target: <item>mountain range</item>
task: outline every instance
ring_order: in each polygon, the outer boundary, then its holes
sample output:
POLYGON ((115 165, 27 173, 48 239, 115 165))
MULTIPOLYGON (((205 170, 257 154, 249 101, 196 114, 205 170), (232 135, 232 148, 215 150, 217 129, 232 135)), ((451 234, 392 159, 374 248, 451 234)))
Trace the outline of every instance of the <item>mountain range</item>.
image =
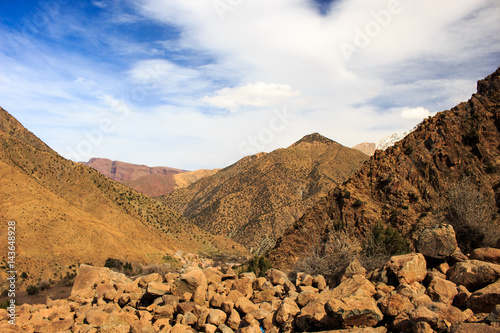
POLYGON ((416 235, 425 228, 446 221, 451 191, 465 181, 471 184, 469 188, 480 193, 482 200, 479 208, 491 207, 490 235, 498 235, 500 230, 500 175, 498 171, 500 167, 500 69, 477 83, 477 92, 469 100, 425 120, 403 139, 384 151, 379 150, 344 184, 331 189, 327 195, 316 202, 292 227, 288 228, 268 255, 276 267, 290 268, 299 260, 310 254, 315 244, 310 240, 321 239, 331 231, 341 226, 354 238, 363 239, 375 225, 391 226, 407 239, 415 241, 416 235))
POLYGON ((253 253, 260 254, 273 247, 276 241, 290 225, 304 213, 306 209, 333 187, 343 182, 362 165, 368 156, 354 149, 345 147, 317 133, 306 136, 287 148, 245 157, 236 163, 200 180, 185 188, 179 189, 159 199, 172 209, 181 212, 189 221, 214 234, 225 236, 243 245, 253 253))

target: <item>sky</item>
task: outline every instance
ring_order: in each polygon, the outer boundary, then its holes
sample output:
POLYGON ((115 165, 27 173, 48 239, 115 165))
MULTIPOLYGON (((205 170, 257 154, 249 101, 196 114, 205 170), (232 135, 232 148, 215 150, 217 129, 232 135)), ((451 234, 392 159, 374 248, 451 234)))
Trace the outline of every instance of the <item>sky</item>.
POLYGON ((500 2, 496 0, 224 0, 172 0, 14 1, 0 0, 0 105, 62 156, 79 162, 98 157, 152 166, 166 166, 189 170, 225 167, 250 154, 287 147, 305 135, 317 132, 348 147, 363 142, 375 142, 388 135, 408 130, 425 118, 467 100, 476 90, 476 82, 495 71, 500 64, 500 2))

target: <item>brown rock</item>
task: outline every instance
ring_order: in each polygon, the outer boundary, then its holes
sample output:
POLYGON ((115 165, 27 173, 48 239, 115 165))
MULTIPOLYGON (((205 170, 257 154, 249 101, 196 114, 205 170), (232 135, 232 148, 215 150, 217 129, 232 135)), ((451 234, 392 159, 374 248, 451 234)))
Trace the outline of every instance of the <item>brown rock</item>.
POLYGON ((251 298, 252 302, 256 304, 264 302, 271 302, 274 297, 275 293, 273 289, 268 289, 254 294, 251 298))
POLYGON ((207 281, 208 284, 218 283, 219 284, 221 283, 223 274, 221 271, 216 269, 212 267, 210 267, 203 270, 204 275, 205 274, 207 281))
POLYGON ((454 253, 458 245, 456 240, 456 236, 453 227, 447 224, 442 224, 431 229, 427 229, 423 230, 418 239, 417 248, 420 253, 427 257, 435 259, 445 259, 454 253))
POLYGON ((198 320, 197 316, 190 312, 189 312, 185 314, 184 315, 181 321, 181 324, 189 325, 191 326, 195 324, 198 320))
POLYGON ((170 292, 170 285, 159 282, 150 282, 147 286, 147 287, 146 291, 149 296, 156 297, 160 297, 170 292))
POLYGON ((398 279, 400 283, 405 283, 420 282, 424 280, 427 274, 426 262, 422 254, 418 253, 410 253, 412 254, 407 254, 395 256, 391 257, 390 261, 386 265, 387 269, 395 275, 398 279))
POLYGON ((218 326, 218 330, 222 333, 233 333, 234 331, 229 327, 224 324, 222 324, 218 326))
POLYGON ((245 297, 243 294, 236 290, 231 290, 226 297, 227 302, 228 301, 232 301, 233 303, 240 298, 245 297))
POLYGON ((259 308, 256 304, 253 303, 249 300, 244 297, 240 297, 235 303, 235 308, 241 313, 246 314, 251 313, 255 311, 259 308))
POLYGON ((500 333, 500 329, 494 328, 486 324, 480 323, 456 323, 458 324, 454 325, 450 331, 450 333, 480 333, 478 332, 485 333, 500 333))
POLYGON ((226 300, 222 303, 221 308, 226 314, 229 314, 232 310, 234 307, 234 303, 235 302, 226 300))
POLYGON ((325 289, 327 286, 326 280, 325 280, 324 276, 320 275, 317 275, 313 277, 313 287, 314 287, 321 291, 325 289))
POLYGON ((284 285, 285 281, 289 280, 287 274, 283 272, 276 269, 271 269, 266 272, 266 275, 269 281, 274 285, 284 285))
POLYGON ((408 313, 414 310, 415 307, 408 297, 400 294, 388 294, 381 298, 378 303, 382 312, 387 315, 395 317, 402 313, 408 313))
POLYGON ((365 276, 366 274, 366 270, 361 264, 357 258, 354 258, 349 264, 344 271, 344 272, 341 278, 341 281, 348 279, 354 276, 355 275, 360 275, 365 276))
POLYGON ((343 326, 374 326, 383 319, 383 315, 376 303, 374 299, 368 296, 360 294, 356 295, 348 296, 341 299, 335 299, 328 301, 325 305, 325 309, 329 317, 331 317, 336 322, 343 326))
POLYGON ((92 309, 85 313, 85 319, 88 324, 94 327, 100 327, 106 320, 109 316, 109 314, 99 309, 92 309))
POLYGON ((457 287, 457 292, 458 292, 453 301, 453 305, 457 306, 458 307, 462 307, 466 305, 470 298, 471 294, 464 285, 460 285, 458 286, 457 287))
POLYGON ((484 287, 494 282, 500 276, 500 268, 498 272, 492 266, 495 264, 490 264, 486 262, 475 260, 469 260, 457 263, 448 270, 447 275, 448 279, 457 285, 463 285, 470 291, 474 291, 484 287))
POLYGON ((193 332, 197 332, 190 327, 190 326, 182 324, 178 323, 180 324, 175 324, 170 331, 170 333, 178 333, 193 332))
POLYGON ((71 295, 73 297, 87 299, 95 297, 101 298, 104 291, 109 289, 115 283, 122 283, 124 284, 132 282, 124 274, 118 273, 104 267, 96 267, 83 264, 80 266, 72 288, 71 295), (97 289, 99 289, 100 294, 99 295, 97 289))
POLYGON ((492 312, 497 304, 500 304, 500 279, 498 281, 483 288, 471 294, 467 307, 476 313, 480 312, 484 313, 488 313, 492 312))
POLYGON ((105 333, 129 333, 130 329, 130 325, 126 320, 121 317, 117 315, 116 315, 111 314, 106 320, 100 327, 100 332, 105 333))
POLYGON ((137 285, 142 288, 146 288, 150 282, 156 282, 160 283, 163 282, 163 279, 161 275, 157 273, 152 273, 139 278, 138 281, 137 285))
POLYGON ((299 294, 297 298, 296 302, 301 308, 307 305, 308 302, 313 299, 318 295, 316 292, 312 291, 308 290, 310 291, 304 291, 299 294))
POLYGON ((413 328, 413 333, 433 333, 435 332, 427 322, 417 322, 413 328))
POLYGON ((224 296, 219 294, 215 294, 210 300, 210 306, 217 308, 219 308, 221 307, 223 302, 224 302, 225 298, 224 296))
POLYGON ((215 309, 211 309, 208 314, 207 319, 207 323, 212 324, 216 326, 218 326, 226 321, 227 316, 226 313, 221 310, 215 309))
POLYGON ((173 319, 174 318, 175 308, 170 304, 162 306, 160 306, 156 307, 154 311, 154 317, 156 320, 159 319, 165 318, 169 319, 173 319))
POLYGON ((301 309, 300 313, 296 316, 295 323, 302 331, 312 331, 325 330, 334 327, 334 323, 331 319, 327 314, 325 308, 324 303, 318 299, 314 299, 309 302, 306 306, 301 309))
POLYGON ((163 294, 162 299, 165 305, 170 305, 175 309, 179 303, 180 302, 180 298, 178 296, 170 295, 164 295, 163 294))
POLYGON ((169 331, 171 327, 170 322, 170 320, 166 318, 162 318, 157 320, 156 320, 153 325, 153 329, 154 327, 156 331, 169 331))
POLYGON ((439 317, 437 313, 433 311, 432 311, 426 306, 422 305, 417 308, 409 313, 409 317, 412 322, 415 323, 423 321, 431 325, 431 327, 435 327, 439 321, 439 317))
POLYGON ((439 277, 433 277, 426 292, 426 293, 433 301, 446 303, 447 304, 452 304, 454 297, 458 294, 457 287, 453 282, 444 279, 439 277))
POLYGON ((230 314, 228 318, 226 323, 231 329, 236 330, 239 328, 241 322, 241 318, 238 312, 234 309, 232 309, 230 314))
POLYGON ((252 284, 253 289, 256 290, 264 291, 264 290, 272 288, 272 284, 264 277, 260 277, 256 279, 255 279, 252 284))
POLYGON ((238 291, 246 297, 250 295, 252 295, 253 291, 252 282, 254 281, 246 277, 244 277, 235 280, 231 288, 232 290, 236 290, 238 291))
POLYGON ((151 323, 146 323, 138 321, 137 321, 130 325, 130 333, 155 333, 156 331, 151 323))
POLYGON ((368 280, 364 277, 360 275, 356 275, 351 278, 343 281, 335 288, 331 292, 331 298, 340 299, 347 296, 356 295, 362 295, 370 297, 376 294, 376 290, 373 284, 368 280))
POLYGON ((215 333, 217 329, 217 326, 210 324, 205 324, 204 327, 204 332, 207 333, 215 333))
POLYGON ((498 248, 479 248, 472 251, 469 257, 471 259, 494 263, 496 264, 500 264, 500 249, 498 248))
POLYGON ((286 299, 283 299, 282 303, 276 312, 275 319, 277 323, 282 325, 298 313, 300 312, 300 310, 296 303, 292 300, 288 298, 284 298, 286 299))

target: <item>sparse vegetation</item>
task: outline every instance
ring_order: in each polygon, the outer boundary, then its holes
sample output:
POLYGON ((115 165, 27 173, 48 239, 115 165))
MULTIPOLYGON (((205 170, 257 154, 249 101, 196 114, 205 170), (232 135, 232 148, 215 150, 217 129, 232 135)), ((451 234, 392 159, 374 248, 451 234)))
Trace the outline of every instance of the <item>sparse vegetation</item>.
POLYGON ((38 294, 39 290, 39 288, 35 285, 31 285, 26 288, 26 293, 29 295, 34 295, 38 294))
POLYGON ((500 234, 497 228, 492 228, 492 222, 493 207, 489 204, 487 199, 484 194, 480 192, 476 185, 469 178, 465 177, 453 185, 452 185, 448 192, 448 205, 446 208, 446 217, 448 221, 454 228, 459 246, 464 253, 468 253, 475 248, 486 246, 493 246, 500 234))
POLYGON ((271 268, 271 265, 268 259, 263 255, 261 256, 256 256, 251 259, 245 264, 242 267, 242 272, 253 272, 257 277, 261 277, 265 276, 265 272, 271 268))

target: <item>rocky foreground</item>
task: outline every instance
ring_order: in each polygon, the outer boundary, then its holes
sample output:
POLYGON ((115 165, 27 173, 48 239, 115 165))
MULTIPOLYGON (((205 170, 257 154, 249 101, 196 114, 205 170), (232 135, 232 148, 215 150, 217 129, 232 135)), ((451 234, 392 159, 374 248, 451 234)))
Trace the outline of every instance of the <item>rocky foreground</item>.
POLYGON ((301 272, 293 279, 283 272, 271 268, 264 277, 257 278, 253 273, 235 274, 230 268, 223 271, 211 267, 206 269, 190 268, 183 273, 169 273, 163 276, 156 273, 131 279, 106 268, 81 265, 69 299, 53 300, 48 299, 45 305, 21 305, 16 308, 16 325, 8 324, 8 311, 0 310, 0 332, 172 332, 217 332, 228 333, 236 331, 246 333, 337 330, 343 332, 500 332, 500 248, 478 248, 466 257, 457 247, 453 229, 449 226, 441 225, 423 232, 417 247, 421 253, 393 256, 383 267, 368 273, 356 259, 347 267, 338 285, 332 289, 321 275, 313 276, 301 272))

